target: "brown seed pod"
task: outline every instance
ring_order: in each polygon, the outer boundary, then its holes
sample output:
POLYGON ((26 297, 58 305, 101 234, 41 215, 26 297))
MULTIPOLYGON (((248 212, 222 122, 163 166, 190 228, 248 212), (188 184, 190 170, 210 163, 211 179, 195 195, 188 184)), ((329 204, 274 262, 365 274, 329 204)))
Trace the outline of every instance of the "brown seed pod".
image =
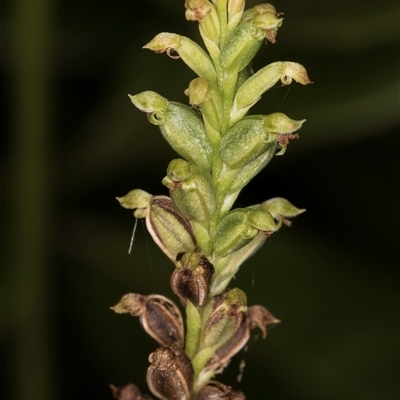
POLYGON ((159 343, 164 346, 168 346, 177 343, 182 349, 184 342, 184 326, 182 316, 176 304, 166 297, 161 295, 151 295, 145 296, 143 295, 130 293, 123 296, 119 303, 113 307, 110 308, 117 313, 125 314, 128 313, 133 316, 138 316, 139 320, 145 331, 159 343))
POLYGON ((229 386, 223 384, 217 381, 210 381, 207 385, 202 387, 196 394, 193 400, 247 400, 243 392, 234 390, 229 386))
POLYGON ((246 317, 242 320, 241 324, 230 341, 216 351, 214 355, 208 362, 205 368, 215 370, 215 373, 221 373, 224 369, 229 363, 232 357, 242 349, 245 345, 249 339, 250 335, 250 325, 249 321, 246 317))
POLYGON ((189 400, 193 382, 193 369, 190 360, 184 351, 176 345, 168 347, 161 347, 149 355, 149 362, 152 364, 148 367, 146 378, 148 386, 152 393, 159 398, 171 400, 189 400))
POLYGON ((190 252, 177 254, 176 267, 172 274, 170 282, 173 292, 179 297, 183 304, 186 304, 186 300, 190 300, 195 306, 203 306, 208 298, 210 282, 214 271, 214 267, 205 256, 200 254, 198 250, 190 252))
POLYGON ((213 298, 212 301, 207 304, 203 314, 203 318, 205 322, 200 339, 200 348, 213 347, 217 349, 227 344, 234 336, 238 328, 240 327, 245 315, 247 309, 246 304, 247 299, 245 294, 242 290, 235 288, 227 291, 213 298))
POLYGON ((231 358, 241 350, 246 344, 250 336, 250 330, 258 327, 262 332, 264 339, 267 334, 267 326, 281 322, 276 318, 264 307, 260 305, 255 305, 248 308, 240 325, 232 339, 216 351, 214 356, 207 363, 206 368, 215 370, 217 373, 221 373, 228 364, 231 358))

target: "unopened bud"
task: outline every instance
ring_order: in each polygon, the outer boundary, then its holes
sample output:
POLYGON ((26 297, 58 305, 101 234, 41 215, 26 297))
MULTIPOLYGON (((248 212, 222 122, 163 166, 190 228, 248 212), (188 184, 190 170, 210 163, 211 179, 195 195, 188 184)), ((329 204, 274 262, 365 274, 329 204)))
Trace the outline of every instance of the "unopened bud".
POLYGON ((193 251, 180 254, 177 257, 176 267, 171 277, 171 287, 174 293, 177 294, 184 304, 186 304, 186 300, 190 300, 195 306, 203 306, 208 298, 210 282, 214 271, 214 267, 205 256, 199 253, 199 251, 193 251))
POLYGON ((278 28, 282 26, 283 19, 276 16, 276 14, 268 12, 265 12, 254 17, 252 21, 253 25, 263 30, 265 34, 265 38, 272 43, 276 43, 276 36, 278 28))
POLYGON ((193 383, 193 368, 189 359, 183 350, 176 346, 160 347, 148 357, 151 364, 148 369, 146 378, 148 386, 153 394, 159 398, 171 400, 190 400, 190 395, 193 383))
MULTIPOLYGON (((175 102, 167 102, 164 108, 158 108, 150 109, 152 103, 148 101, 148 97, 154 97, 154 92, 146 91, 130 97, 134 105, 141 110, 147 112, 149 120, 152 124, 159 126, 164 137, 171 146, 180 156, 193 163, 205 169, 211 169, 211 163, 212 149, 208 138, 204 124, 198 113, 189 107, 183 104, 175 102)), ((161 100, 157 100, 157 106, 165 105, 161 100)))
POLYGON ((228 213, 221 221, 217 227, 214 237, 214 251, 217 256, 223 257, 236 251, 243 247, 253 239, 260 232, 268 236, 279 229, 280 227, 279 221, 275 221, 271 214, 264 210, 247 209, 236 209, 228 213), (256 211, 263 211, 261 213, 256 211))
POLYGON ((251 21, 249 21, 242 24, 239 24, 233 31, 229 37, 221 53, 221 64, 226 74, 230 74, 234 72, 238 72, 247 66, 253 58, 261 46, 262 42, 265 37, 264 31, 254 26, 251 21))
POLYGON ((265 128, 264 123, 265 116, 250 116, 244 118, 237 123, 225 134, 221 140, 220 149, 220 155, 225 164, 232 169, 238 168, 251 161, 266 151, 272 145, 275 140, 275 136, 271 136, 265 128))
POLYGON ((210 142, 213 144, 219 143, 220 135, 221 116, 223 115, 223 104, 220 91, 212 84, 203 78, 196 78, 191 81, 188 88, 185 92, 189 98, 189 102, 192 106, 200 108, 203 119, 210 142))
POLYGON ((182 316, 177 306, 169 299, 164 296, 158 295, 150 295, 146 296, 138 294, 129 293, 123 296, 120 302, 110 309, 119 314, 129 314, 133 316, 138 316, 141 324, 145 331, 159 343, 164 346, 168 346, 176 343, 179 347, 183 348, 184 338, 184 328, 182 316))
POLYGON ((230 212, 221 220, 217 227, 214 237, 214 241, 213 252, 219 257, 225 256, 239 249, 244 246, 257 235, 258 231, 257 229, 247 224, 247 211, 242 209, 238 209, 230 212))
POLYGON ((277 12, 275 8, 272 4, 268 3, 263 3, 255 6, 249 9, 244 12, 241 21, 242 23, 246 21, 252 20, 257 16, 264 13, 270 13, 276 16, 278 16, 283 13, 281 13, 277 12))
POLYGON ((282 147, 281 153, 287 144, 289 139, 294 137, 292 133, 301 128, 305 120, 297 121, 291 119, 282 113, 274 113, 266 116, 252 116, 246 117, 241 120, 232 127, 221 140, 220 151, 220 155, 224 162, 232 169, 237 168, 263 154, 276 140, 282 147))
POLYGON ((209 0, 185 0, 185 6, 186 10, 185 15, 188 20, 198 21, 201 35, 208 50, 213 58, 219 55, 219 49, 218 49, 220 33, 220 27, 218 15, 214 6, 209 0))
POLYGON ((228 0, 228 28, 230 29, 235 26, 239 23, 242 17, 245 5, 245 0, 228 0))
POLYGON ((255 55, 260 47, 264 38, 274 43, 277 30, 282 24, 282 19, 278 18, 276 13, 268 11, 260 14, 256 13, 249 18, 243 19, 237 27, 231 33, 221 53, 221 64, 227 74, 239 71, 248 65, 255 55))

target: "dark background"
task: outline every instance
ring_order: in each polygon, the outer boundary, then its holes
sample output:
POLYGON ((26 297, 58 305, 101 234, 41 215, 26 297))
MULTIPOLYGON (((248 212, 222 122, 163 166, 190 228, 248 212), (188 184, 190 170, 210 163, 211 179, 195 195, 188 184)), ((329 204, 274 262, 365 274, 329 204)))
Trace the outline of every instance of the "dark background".
MULTIPOLYGON (((184 0, 120 0, 116 1, 14 0, 1 6, 2 43, 1 64, 2 148, 2 223, 1 398, 21 400, 111 399, 108 383, 121 384, 134 380, 144 391, 148 354, 156 348, 155 342, 144 334, 137 319, 116 315, 107 308, 127 292, 171 294, 168 282, 172 267, 139 223, 131 255, 126 254, 134 221, 131 212, 121 208, 114 199, 137 187, 154 194, 167 194, 160 182, 174 154, 158 132, 131 103, 126 95, 152 89, 172 100, 186 102, 183 92, 194 75, 182 62, 140 48, 159 32, 168 30, 198 39, 197 25, 184 19, 184 0)), ((308 212, 295 220, 292 228, 277 232, 256 255, 243 266, 232 284, 246 290, 250 304, 265 304, 283 323, 270 331, 266 342, 257 335, 250 340, 249 350, 238 355, 220 379, 246 393, 249 400, 271 399, 344 400, 393 400, 399 397, 399 278, 399 171, 399 1, 341 0, 281 0, 273 3, 286 17, 274 45, 263 46, 253 65, 256 70, 273 61, 286 60, 303 63, 315 85, 277 88, 266 93, 252 113, 284 112, 294 119, 308 119, 301 131, 301 140, 291 143, 285 156, 274 160, 243 192, 237 203, 241 207, 282 195, 308 212), (239 361, 244 358, 247 365, 242 382, 236 383, 239 361)))

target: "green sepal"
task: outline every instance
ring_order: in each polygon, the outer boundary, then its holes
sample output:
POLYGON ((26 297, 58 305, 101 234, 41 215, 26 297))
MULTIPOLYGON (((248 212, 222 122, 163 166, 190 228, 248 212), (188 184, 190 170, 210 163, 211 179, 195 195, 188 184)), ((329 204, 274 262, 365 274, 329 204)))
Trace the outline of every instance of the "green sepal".
POLYGON ((121 206, 127 209, 140 209, 149 207, 153 195, 150 194, 140 189, 136 189, 131 191, 126 195, 122 197, 116 197, 121 206))
POLYGON ((263 3, 255 6, 249 9, 244 12, 241 19, 241 23, 252 20, 259 15, 265 13, 271 13, 276 16, 280 16, 280 13, 278 13, 273 5, 269 3, 263 3))
POLYGON ((219 153, 221 158, 230 169, 238 168, 251 161, 266 151, 272 144, 275 140, 275 137, 270 135, 269 131, 266 129, 265 122, 266 116, 253 116, 245 117, 228 130, 221 140, 219 153))
POLYGON ((219 54, 220 25, 217 12, 213 4, 207 0, 185 0, 185 6, 186 10, 185 15, 187 20, 194 21, 198 21, 200 33, 207 48, 212 58, 216 60, 218 58, 219 54))
POLYGON ((170 102, 165 98, 159 94, 153 91, 145 91, 135 95, 128 95, 133 104, 142 112, 150 113, 157 112, 155 113, 164 112, 170 102))
POLYGON ((144 49, 149 49, 158 53, 166 52, 170 57, 175 58, 171 53, 176 52, 180 57, 198 76, 206 78, 211 82, 216 82, 216 72, 212 61, 205 51, 196 43, 187 37, 172 33, 162 32, 154 37, 150 42, 143 46, 144 49))
POLYGON ((161 132, 173 149, 185 159, 205 169, 210 170, 211 166, 212 148, 207 135, 204 124, 200 116, 191 108, 180 103, 170 102, 165 113, 165 121, 160 127, 161 132))
POLYGON ((228 23, 227 28, 228 34, 234 29, 235 29, 241 20, 244 10, 245 4, 245 0, 229 0, 228 3, 228 9, 227 7, 228 15, 228 23))
POLYGON ((268 211, 273 217, 279 219, 283 217, 286 218, 292 218, 297 216, 306 211, 306 209, 299 209, 286 199, 278 197, 277 198, 273 198, 266 201, 260 204, 257 208, 268 211))
POLYGON ((205 365, 206 365, 208 361, 212 358, 219 346, 217 344, 216 346, 208 347, 204 348, 197 353, 192 360, 192 365, 194 370, 195 376, 200 375, 198 374, 203 373, 205 365))
POLYGON ((262 208, 263 209, 256 209, 248 212, 247 217, 247 223, 253 227, 264 233, 276 232, 281 226, 281 222, 275 220, 272 214, 266 210, 262 208))
POLYGON ((223 114, 223 104, 220 91, 213 85, 203 78, 196 78, 191 81, 188 88, 185 92, 189 98, 189 104, 195 107, 199 107, 200 108, 203 119, 210 142, 214 145, 219 144, 220 136, 221 117, 223 114))
POLYGON ((212 148, 202 119, 198 113, 191 108, 183 104, 175 102, 169 102, 161 96, 154 92, 146 91, 130 97, 134 105, 143 111, 147 112, 149 121, 153 124, 159 126, 164 137, 171 146, 180 156, 193 163, 205 169, 210 170, 211 166, 212 148))
POLYGON ((220 62, 225 74, 228 75, 240 71, 247 66, 254 57, 261 46, 263 39, 265 39, 265 34, 263 30, 254 26, 250 20, 246 22, 238 25, 229 36, 227 41, 221 52, 220 62))
POLYGON ((215 257, 223 257, 239 249, 244 246, 257 235, 258 229, 250 225, 247 220, 248 209, 237 209, 228 213, 219 223, 213 237, 213 253, 215 257))
POLYGON ((238 168, 246 164, 262 154, 270 147, 273 142, 278 141, 282 148, 286 146, 289 138, 282 136, 290 134, 301 128, 305 120, 297 121, 291 119, 282 113, 274 113, 266 116, 253 116, 245 117, 234 125, 223 137, 220 144, 220 155, 225 164, 232 169, 238 168))
POLYGON ((260 28, 264 31, 266 40, 270 41, 272 43, 276 43, 276 36, 278 28, 282 26, 283 19, 279 18, 273 13, 266 12, 256 16, 252 21, 254 26, 260 28))

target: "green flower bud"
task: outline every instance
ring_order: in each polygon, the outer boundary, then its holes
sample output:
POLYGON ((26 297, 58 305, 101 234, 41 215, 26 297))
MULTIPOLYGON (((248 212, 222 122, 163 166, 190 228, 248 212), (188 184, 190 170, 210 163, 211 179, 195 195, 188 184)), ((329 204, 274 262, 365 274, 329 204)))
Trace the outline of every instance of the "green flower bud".
POLYGON ((154 92, 147 91, 130 97, 134 105, 141 110, 147 112, 149 120, 152 124, 159 126, 164 137, 174 150, 181 156, 192 163, 209 170, 211 167, 212 147, 208 138, 204 124, 200 116, 194 110, 187 106, 176 102, 169 102, 165 103, 160 95, 156 96, 154 92), (158 108, 150 108, 155 104, 158 108))
POLYGON ((249 9, 244 12, 242 17, 241 22, 242 23, 246 21, 252 20, 257 16, 264 13, 270 13, 276 16, 278 16, 282 13, 278 13, 273 5, 268 3, 263 3, 255 6, 249 9))
POLYGON ((189 88, 185 90, 185 94, 189 96, 189 102, 192 106, 200 108, 203 119, 209 139, 212 144, 218 144, 220 139, 221 116, 223 115, 223 104, 220 91, 213 85, 203 78, 196 78, 189 83, 189 88))
POLYGON ((285 148, 289 139, 298 138, 295 135, 287 136, 301 127, 305 120, 299 121, 292 120, 282 113, 275 113, 265 116, 252 116, 246 117, 241 120, 232 127, 221 140, 220 151, 220 155, 225 164, 232 169, 237 168, 251 161, 266 151, 274 141, 278 141, 278 144, 285 148))
POLYGON ((186 19, 190 21, 200 21, 208 15, 214 7, 208 0, 185 0, 185 6, 186 10, 185 15, 186 19))
POLYGON ((278 28, 282 26, 283 19, 277 18, 276 14, 268 12, 265 12, 254 17, 252 22, 254 26, 260 28, 264 30, 266 39, 272 43, 276 42, 275 38, 277 33, 278 28))
POLYGON ((145 218, 147 228, 153 239, 165 254, 173 261, 175 261, 177 254, 183 252, 193 250, 196 246, 196 239, 190 221, 180 214, 169 197, 165 196, 153 196, 141 190, 133 190, 123 197, 117 199, 124 208, 135 209, 134 214, 135 218, 145 218))
POLYGON ((275 155, 279 155, 283 154, 290 139, 298 139, 300 135, 292 133, 301 128, 303 123, 306 121, 305 119, 298 121, 290 119, 289 117, 282 113, 275 113, 268 115, 265 119, 265 128, 269 131, 271 135, 275 134, 277 142, 283 149, 275 155))
POLYGON ((217 227, 214 237, 214 252, 217 257, 224 257, 240 249, 250 242, 260 232, 267 236, 278 230, 281 226, 280 221, 275 221, 273 217, 268 211, 259 209, 246 208, 242 209, 236 209, 228 213, 220 222, 217 227))
POLYGON ((231 32, 239 23, 242 17, 245 5, 245 0, 228 0, 228 32, 231 32))
POLYGON ((199 21, 199 25, 200 33, 211 56, 215 59, 219 56, 219 50, 220 26, 217 12, 213 4, 207 0, 185 0, 185 6, 186 10, 185 15, 188 20, 199 21))
POLYGON ((258 231, 257 229, 247 224, 247 210, 238 209, 228 213, 220 222, 217 227, 216 231, 214 235, 213 248, 214 252, 217 257, 223 257, 235 251, 244 246, 257 235, 258 231))
POLYGON ((265 39, 265 34, 263 30, 254 26, 251 21, 250 21, 240 24, 233 30, 221 52, 220 63, 221 61, 221 66, 227 75, 240 71, 248 65, 255 55, 261 46, 263 39, 265 39))
POLYGON ((221 140, 219 153, 222 159, 227 166, 232 169, 238 168, 262 154, 270 147, 275 140, 275 136, 270 134, 266 129, 265 124, 265 116, 249 116, 236 123, 224 136, 221 140))
POLYGON ((282 19, 278 18, 276 12, 269 11, 261 13, 255 13, 250 16, 247 15, 229 36, 226 44, 222 50, 221 55, 221 65, 228 74, 235 71, 239 71, 249 64, 260 47, 263 40, 266 39, 274 43, 277 30, 282 24, 282 19))
POLYGON ((280 80, 284 86, 291 83, 293 79, 300 84, 304 85, 312 83, 309 79, 305 69, 301 64, 290 62, 276 62, 266 66, 250 77, 241 85, 236 94, 231 111, 230 116, 232 124, 242 118, 248 111, 261 97, 261 95, 273 86, 280 80))
POLYGON ((176 263, 176 267, 171 277, 170 283, 173 291, 181 300, 184 305, 186 301, 189 300, 196 306, 203 306, 208 298, 210 282, 214 272, 214 268, 207 258, 198 251, 194 251, 178 254, 176 263))
POLYGON ((149 42, 143 48, 152 50, 158 53, 166 52, 168 56, 174 58, 171 53, 176 52, 182 59, 198 76, 203 77, 212 82, 216 82, 216 73, 213 62, 207 54, 198 44, 186 37, 172 33, 164 32, 157 35, 149 42))
POLYGON ((214 211, 216 206, 216 198, 210 174, 197 166, 192 165, 181 159, 175 159, 169 165, 167 171, 167 177, 164 177, 163 184, 169 188, 171 197, 179 211, 187 218, 196 221, 205 221, 209 220, 211 215, 214 211))

